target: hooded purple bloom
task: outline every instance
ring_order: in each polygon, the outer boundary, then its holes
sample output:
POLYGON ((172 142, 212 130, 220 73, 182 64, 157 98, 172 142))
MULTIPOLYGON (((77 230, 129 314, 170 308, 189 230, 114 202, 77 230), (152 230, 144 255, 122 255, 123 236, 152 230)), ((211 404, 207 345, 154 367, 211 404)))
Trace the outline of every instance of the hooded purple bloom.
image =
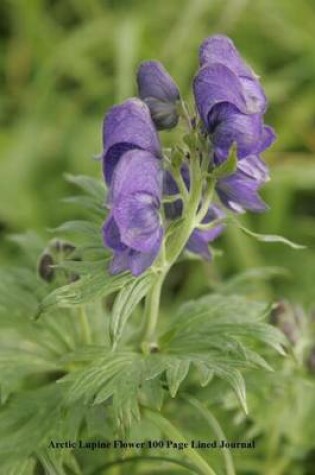
POLYGON ((140 98, 147 104, 150 110, 152 118, 158 130, 170 129, 176 126, 178 121, 178 116, 176 104, 180 98, 180 94, 177 86, 172 78, 161 63, 157 61, 148 61, 142 63, 139 67, 137 75, 137 79, 139 94, 140 98))
POLYGON ((264 126, 262 117, 267 105, 265 96, 257 77, 243 61, 230 39, 222 35, 217 35, 206 39, 200 47, 200 58, 201 68, 194 79, 194 90, 197 108, 202 119, 212 138, 216 160, 221 161, 227 158, 229 150, 234 141, 237 145, 239 158, 243 158, 249 154, 261 152, 271 145, 274 139, 274 134, 271 128, 264 126))
POLYGON ((103 144, 104 148, 103 157, 103 171, 107 185, 110 185, 115 168, 123 154, 130 150, 136 149, 148 151, 156 157, 160 157, 160 145, 156 130, 152 121, 148 107, 140 99, 132 98, 117 106, 112 107, 104 119, 103 128, 103 144))
POLYGON ((242 212, 247 209, 257 212, 266 210, 266 206, 258 195, 258 190, 267 179, 267 168, 260 159, 258 155, 271 145, 275 138, 274 131, 263 123, 263 117, 267 104, 265 95, 257 77, 241 58, 232 41, 223 35, 216 35, 205 40, 200 49, 200 61, 201 67, 194 80, 194 91, 197 108, 201 118, 210 136, 214 152, 214 165, 222 163, 228 156, 231 146, 236 143, 239 162, 236 173, 218 181, 216 188, 219 196, 224 204, 235 212, 242 212))
POLYGON ((103 235, 104 243, 114 251, 114 255, 110 269, 111 273, 115 274, 129 269, 133 275, 138 276, 152 264, 158 253, 163 236, 163 229, 160 221, 159 210, 162 192, 162 175, 161 162, 149 152, 141 150, 130 150, 123 154, 114 170, 111 181, 110 205, 111 209, 103 228, 103 235))

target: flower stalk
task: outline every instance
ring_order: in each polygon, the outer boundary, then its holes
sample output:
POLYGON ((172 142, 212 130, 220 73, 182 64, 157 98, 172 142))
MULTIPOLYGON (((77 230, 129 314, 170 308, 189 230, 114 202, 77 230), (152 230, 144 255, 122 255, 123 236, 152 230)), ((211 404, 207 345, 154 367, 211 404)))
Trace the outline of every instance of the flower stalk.
MULTIPOLYGON (((185 438, 177 428, 169 421, 166 418, 155 412, 150 410, 145 410, 146 418, 152 422, 166 435, 172 440, 186 442, 185 438)), ((216 472, 208 464, 203 457, 201 457, 197 451, 189 446, 188 442, 188 446, 185 450, 185 453, 191 462, 197 467, 200 474, 205 475, 216 475, 216 472)))

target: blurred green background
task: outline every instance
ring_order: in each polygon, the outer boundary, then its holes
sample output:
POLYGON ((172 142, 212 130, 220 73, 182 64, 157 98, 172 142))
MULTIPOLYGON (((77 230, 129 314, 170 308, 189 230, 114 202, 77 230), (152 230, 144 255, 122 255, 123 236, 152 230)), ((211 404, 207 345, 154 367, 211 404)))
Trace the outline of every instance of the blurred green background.
MULTIPOLYGON (((275 279, 270 290, 274 298, 285 297, 311 308, 314 299, 315 257, 313 250, 315 239, 315 45, 314 33, 315 17, 315 0, 225 0, 1 0, 0 5, 0 78, 1 84, 0 107, 0 241, 1 245, 0 262, 7 263, 19 259, 16 247, 7 239, 7 235, 33 229, 48 238, 47 229, 55 227, 65 220, 79 218, 81 212, 62 202, 62 198, 73 194, 73 189, 64 179, 64 172, 101 176, 99 163, 92 158, 101 152, 101 124, 104 113, 111 105, 135 94, 135 69, 141 60, 153 58, 163 61, 180 86, 183 95, 191 99, 191 81, 197 67, 198 46, 205 36, 218 32, 230 35, 243 55, 261 77, 270 102, 266 121, 276 129, 279 139, 265 157, 272 169, 272 180, 262 192, 271 209, 265 216, 247 216, 243 221, 258 232, 282 234, 309 247, 306 251, 297 252, 277 244, 270 245, 255 242, 233 230, 228 230, 219 244, 224 254, 213 267, 206 265, 205 270, 216 281, 249 268, 271 265, 284 267, 290 271, 286 279, 275 279)), ((201 264, 190 263, 184 288, 187 295, 201 292, 203 284, 198 277, 201 264)), ((178 276, 172 275, 170 281, 176 289, 178 276)), ((167 142, 173 136, 165 134, 167 142)))

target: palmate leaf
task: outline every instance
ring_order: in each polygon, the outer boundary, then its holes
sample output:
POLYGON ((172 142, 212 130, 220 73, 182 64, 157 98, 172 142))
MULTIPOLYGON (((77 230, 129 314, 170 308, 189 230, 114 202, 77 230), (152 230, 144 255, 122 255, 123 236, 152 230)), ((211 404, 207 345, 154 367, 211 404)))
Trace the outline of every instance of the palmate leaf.
MULTIPOLYGON (((214 375, 226 381, 234 390, 244 410, 247 411, 245 388, 242 369, 258 369, 271 370, 269 364, 256 350, 255 345, 262 344, 281 352, 286 344, 285 337, 277 330, 263 321, 269 308, 266 304, 249 301, 243 297, 233 296, 210 295, 184 305, 179 310, 168 330, 160 337, 160 352, 148 355, 133 351, 113 350, 106 348, 96 348, 89 358, 82 360, 83 366, 63 378, 59 384, 66 383, 70 386, 67 392, 66 403, 72 405, 82 400, 85 404, 102 404, 111 401, 116 415, 123 426, 128 426, 140 416, 139 403, 143 393, 145 400, 153 402, 150 393, 164 381, 172 398, 176 395, 179 388, 189 373, 189 368, 195 368, 200 376, 201 385, 207 385, 214 375)), ((76 352, 67 357, 71 368, 71 356, 75 362, 80 355, 76 352)), ((127 291, 122 294, 120 307, 124 308, 127 291)), ((159 400, 155 400, 153 404, 158 405, 159 400)), ((162 400, 159 394, 160 405, 162 400)))
POLYGON ((55 290, 51 293, 42 301, 39 314, 44 311, 53 306, 69 307, 84 304, 99 298, 104 297, 118 290, 135 279, 129 273, 125 273, 114 276, 110 276, 107 271, 108 261, 104 260, 96 263, 92 262, 89 265, 89 270, 85 270, 85 275, 76 282, 63 286, 55 290))
POLYGON ((116 298, 114 306, 112 311, 110 331, 114 347, 117 345, 121 337, 126 323, 137 305, 147 293, 152 284, 154 277, 152 273, 148 272, 141 276, 140 278, 132 280, 129 284, 122 288, 122 289, 116 298))
MULTIPOLYGON (((183 305, 179 310, 174 322, 160 339, 161 351, 182 359, 196 367, 200 375, 200 381, 203 386, 215 375, 225 380, 232 386, 240 401, 244 411, 247 411, 245 385, 240 370, 247 369, 262 368, 266 370, 271 369, 267 361, 256 351, 252 347, 256 344, 263 344, 270 347, 283 354, 283 349, 287 344, 285 337, 275 328, 267 324, 263 320, 270 306, 257 302, 250 302, 245 298, 237 296, 223 296, 214 294, 183 305)), ((182 374, 178 374, 173 383, 182 381, 182 374)))

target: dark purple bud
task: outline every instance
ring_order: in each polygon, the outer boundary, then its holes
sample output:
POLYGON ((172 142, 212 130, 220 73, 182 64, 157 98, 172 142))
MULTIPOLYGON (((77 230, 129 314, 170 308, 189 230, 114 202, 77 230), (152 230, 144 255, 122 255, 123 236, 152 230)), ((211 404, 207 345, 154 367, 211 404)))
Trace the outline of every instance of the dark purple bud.
POLYGON ((56 240, 55 240, 52 245, 52 248, 56 250, 58 252, 62 252, 68 254, 69 254, 75 251, 76 247, 71 243, 66 241, 56 240))
POLYGON ((40 258, 38 265, 38 272, 40 277, 47 282, 51 282, 53 279, 55 274, 54 267, 53 269, 54 262, 53 258, 51 254, 47 252, 44 252, 40 258))
POLYGON ((138 90, 140 98, 148 105, 153 120, 158 130, 171 129, 177 125, 178 119, 177 103, 180 99, 180 94, 177 86, 172 78, 161 63, 157 61, 148 61, 142 63, 139 67, 137 75, 138 90))

